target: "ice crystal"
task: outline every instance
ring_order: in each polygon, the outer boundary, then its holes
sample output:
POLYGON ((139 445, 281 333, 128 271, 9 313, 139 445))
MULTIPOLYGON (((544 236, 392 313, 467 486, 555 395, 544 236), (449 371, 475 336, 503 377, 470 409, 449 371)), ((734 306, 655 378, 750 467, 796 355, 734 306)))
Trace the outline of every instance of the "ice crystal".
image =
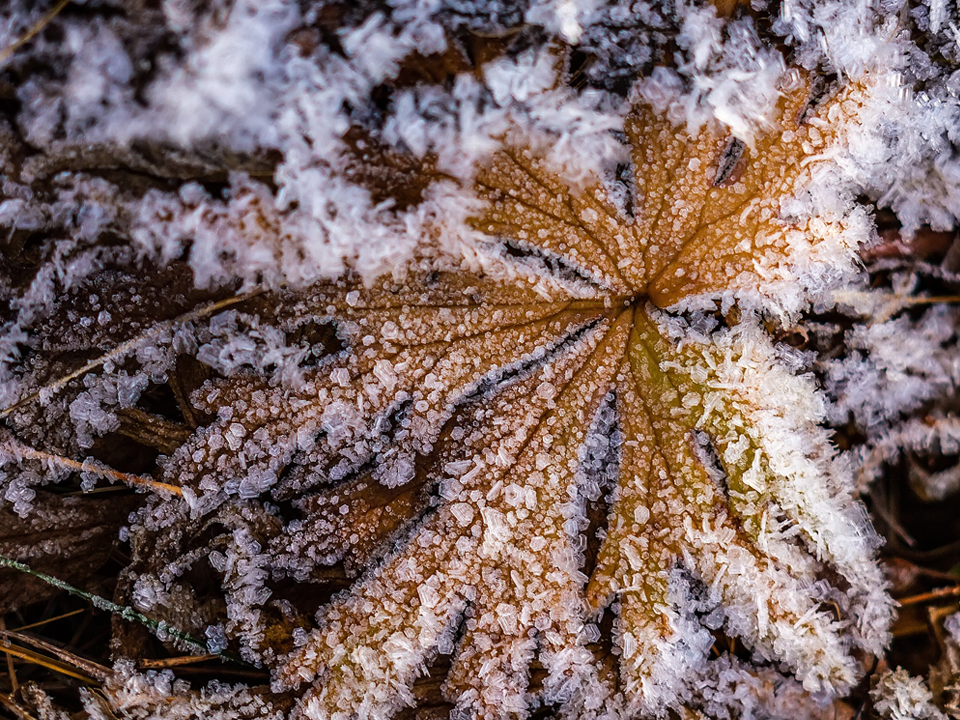
POLYGON ((84 691, 84 709, 92 720, 108 720, 120 713, 123 717, 139 720, 175 720, 202 717, 214 720, 228 720, 238 718, 261 718, 265 720, 279 720, 285 716, 287 708, 265 699, 262 694, 243 686, 232 686, 215 683, 200 692, 191 692, 187 683, 174 680, 172 673, 155 671, 139 674, 131 661, 120 661, 114 669, 114 673, 99 693, 84 691))
POLYGON ((875 707, 881 717, 890 720, 940 720, 946 717, 934 704, 931 694, 920 679, 911 676, 901 668, 894 671, 888 671, 881 676, 876 686, 871 692, 875 707))

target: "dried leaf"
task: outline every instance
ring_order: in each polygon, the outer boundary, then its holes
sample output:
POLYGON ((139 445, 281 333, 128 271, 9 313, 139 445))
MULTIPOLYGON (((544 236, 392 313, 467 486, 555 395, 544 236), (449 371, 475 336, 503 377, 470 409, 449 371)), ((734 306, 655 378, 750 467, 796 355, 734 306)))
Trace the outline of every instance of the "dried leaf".
POLYGON ((388 714, 413 701, 411 686, 439 653, 453 655, 443 692, 462 711, 480 716, 524 715, 535 702, 556 703, 580 718, 619 706, 651 715, 691 701, 718 627, 759 656, 786 667, 811 691, 842 693, 857 679, 853 650, 880 651, 891 616, 881 574, 872 558, 875 540, 848 481, 835 469, 813 382, 784 370, 759 320, 748 312, 728 329, 711 328, 705 315, 687 320, 665 311, 695 296, 770 289, 838 250, 827 239, 843 228, 839 219, 785 217, 784 203, 802 191, 857 108, 863 86, 854 82, 810 111, 805 82, 798 80, 784 91, 776 123, 749 148, 732 140, 718 122, 688 134, 648 107, 637 107, 627 126, 634 162, 634 206, 618 201, 603 179, 575 193, 545 159, 518 143, 496 154, 477 176, 477 191, 488 207, 474 225, 502 247, 513 277, 463 272, 422 261, 404 277, 366 287, 351 279, 264 297, 250 306, 289 335, 306 322, 336 325, 344 350, 327 356, 291 387, 248 372, 203 386, 192 399, 200 411, 218 416, 174 454, 163 475, 183 488, 189 507, 156 498, 140 518, 141 585, 156 588, 159 605, 199 556, 176 557, 207 515, 227 526, 217 563, 230 608, 228 630, 250 656, 274 663, 266 612, 268 567, 307 581, 317 563, 370 564, 358 581, 321 610, 317 627, 277 664, 276 685, 291 690, 310 682, 299 709, 310 717, 388 714), (603 437, 615 468, 612 509, 595 569, 583 568, 587 505, 601 494, 597 478, 586 470, 585 453, 603 437), (588 647, 598 632, 593 622, 607 606, 615 612, 621 684, 611 682, 588 647), (264 495, 298 506, 304 517, 276 531, 273 510, 256 511, 251 503, 264 495), (527 688, 535 659, 547 671, 537 698, 527 688))

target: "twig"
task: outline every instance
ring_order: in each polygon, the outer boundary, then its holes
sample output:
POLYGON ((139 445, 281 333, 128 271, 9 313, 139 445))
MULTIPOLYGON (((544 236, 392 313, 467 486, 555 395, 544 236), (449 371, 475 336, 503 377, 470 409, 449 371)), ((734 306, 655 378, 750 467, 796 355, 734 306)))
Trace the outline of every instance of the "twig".
MULTIPOLYGON (((5 653, 8 672, 10 678, 11 690, 12 694, 17 692, 19 686, 12 657, 9 653, 5 653)), ((0 631, 6 631, 6 626, 5 619, 0 616, 0 631)))
POLYGON ((947 598, 960 597, 960 586, 954 586, 950 587, 939 588, 932 591, 897 600, 903 606, 915 605, 947 598))
MULTIPOLYGON (((0 637, 9 640, 15 640, 23 644, 32 646, 51 654, 65 664, 71 665, 85 673, 91 678, 101 683, 105 682, 112 674, 111 670, 90 660, 85 659, 45 641, 16 631, 1 630, 0 637)), ((5 650, 14 647, 5 642, 2 645, 5 650)))
POLYGON ((949 296, 929 296, 913 297, 905 299, 904 302, 911 305, 928 304, 950 304, 960 302, 960 296, 951 295, 949 296))
POLYGON ((23 35, 15 41, 0 51, 0 63, 4 62, 10 57, 22 46, 28 42, 39 33, 68 5, 71 0, 61 0, 52 8, 36 23, 23 35))
MULTIPOLYGON (((873 494, 874 502, 871 509, 886 523, 894 533, 898 536, 911 548, 916 546, 916 541, 896 519, 881 501, 881 495, 876 490, 873 494)), ((886 500, 885 492, 882 499, 886 500)))
POLYGON ((0 441, 0 453, 6 453, 23 458, 47 461, 78 472, 89 472, 110 480, 119 481, 129 485, 138 486, 182 496, 181 488, 143 476, 120 472, 94 461, 87 461, 81 462, 35 449, 12 440, 0 441))
MULTIPOLYGON (((81 608, 55 616, 36 622, 14 628, 15 631, 21 631, 38 627, 85 612, 86 612, 87 608, 81 608)), ((0 629, 7 630, 5 626, 0 625, 0 629)))
POLYGON ((160 659, 145 659, 138 661, 138 666, 142 669, 162 669, 189 665, 214 659, 217 659, 218 656, 211 654, 204 655, 182 656, 160 659))
POLYGON ((99 682, 96 678, 83 674, 70 666, 69 664, 50 658, 28 648, 21 648, 16 646, 3 644, 4 652, 33 664, 39 665, 64 675, 80 680, 85 683, 90 684, 99 682))
POLYGON ((0 705, 14 716, 18 720, 34 720, 36 719, 16 703, 11 696, 0 693, 0 705))

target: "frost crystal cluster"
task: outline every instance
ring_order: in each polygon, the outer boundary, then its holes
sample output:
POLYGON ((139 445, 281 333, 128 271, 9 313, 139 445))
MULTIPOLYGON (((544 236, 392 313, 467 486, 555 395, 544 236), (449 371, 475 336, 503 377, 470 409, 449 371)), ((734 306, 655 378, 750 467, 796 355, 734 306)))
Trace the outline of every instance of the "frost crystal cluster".
MULTIPOLYGON (((287 1, 104 0, 50 7, 14 0, 0 13, 0 498, 0 555, 81 587, 109 558, 123 567, 102 594, 129 612, 112 623, 112 668, 87 667, 101 688, 79 694, 88 717, 386 719, 429 706, 458 718, 830 717, 887 645, 894 610, 876 554, 881 543, 858 497, 890 461, 924 446, 960 447, 956 421, 944 407, 935 428, 912 414, 953 390, 960 375, 953 311, 941 305, 905 314, 927 275, 951 282, 950 269, 887 267, 889 286, 869 288, 860 249, 882 245, 870 207, 894 211, 904 243, 921 227, 948 230, 955 218, 956 30, 942 7, 888 2, 601 2, 597 0, 287 1), (189 684, 169 668, 198 645, 260 680, 189 684), (859 444, 839 454, 827 425, 855 427, 859 444), (818 339, 801 351, 782 340, 798 328, 818 339)), ((902 672, 884 675, 876 710, 899 719, 914 706, 939 717, 919 681, 902 672)), ((31 598, 0 592, 5 613, 56 591, 7 567, 0 579, 29 589, 31 598)), ((932 496, 960 486, 955 468, 916 481, 932 496)), ((22 695, 38 712, 59 713, 36 687, 22 695)))

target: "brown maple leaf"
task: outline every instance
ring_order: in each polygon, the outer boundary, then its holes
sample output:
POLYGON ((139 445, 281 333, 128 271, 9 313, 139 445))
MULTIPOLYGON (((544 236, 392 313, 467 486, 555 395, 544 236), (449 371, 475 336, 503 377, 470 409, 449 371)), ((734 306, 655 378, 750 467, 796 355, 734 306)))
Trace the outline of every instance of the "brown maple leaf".
POLYGON ((748 147, 714 122, 691 134, 640 103, 625 124, 633 162, 632 202, 619 201, 605 178, 576 193, 540 154, 515 140, 479 170, 475 187, 487 210, 474 221, 510 272, 467 272, 435 259, 419 261, 403 276, 367 286, 352 279, 261 297, 247 308, 291 334, 306 323, 334 324, 344 349, 308 369, 294 388, 250 372, 208 384, 194 395, 199 411, 215 414, 166 464, 163 481, 181 486, 189 507, 159 497, 140 515, 137 592, 158 608, 199 555, 177 558, 193 518, 214 517, 234 535, 234 550, 215 550, 227 593, 227 634, 241 639, 250 655, 273 665, 278 689, 306 687, 299 711, 311 718, 385 717, 411 701, 411 686, 438 654, 453 655, 443 693, 465 713, 486 717, 524 715, 534 702, 556 703, 575 717, 617 712, 658 714, 694 699, 716 629, 738 639, 755 657, 780 664, 812 691, 843 692, 858 677, 854 652, 881 650, 890 614, 867 520, 832 457, 813 380, 785 370, 755 315, 744 309, 738 322, 716 328, 706 314, 680 315, 676 309, 789 286, 837 248, 845 219, 791 216, 784 207, 812 181, 856 113, 863 85, 853 82, 812 108, 806 83, 794 76, 767 131, 748 147), (320 565, 342 562, 361 576, 320 610, 315 627, 284 649, 265 619, 268 574, 307 581, 320 565), (587 506, 608 492, 611 506, 594 568, 584 567, 587 506), (612 677, 591 650, 599 614, 612 609, 619 671, 612 677), (243 504, 260 496, 294 504, 302 518, 261 536, 249 528, 278 524, 276 513, 243 504), (608 489, 589 468, 588 454, 600 452, 614 479, 608 489), (528 690, 532 662, 547 672, 538 698, 528 690))

